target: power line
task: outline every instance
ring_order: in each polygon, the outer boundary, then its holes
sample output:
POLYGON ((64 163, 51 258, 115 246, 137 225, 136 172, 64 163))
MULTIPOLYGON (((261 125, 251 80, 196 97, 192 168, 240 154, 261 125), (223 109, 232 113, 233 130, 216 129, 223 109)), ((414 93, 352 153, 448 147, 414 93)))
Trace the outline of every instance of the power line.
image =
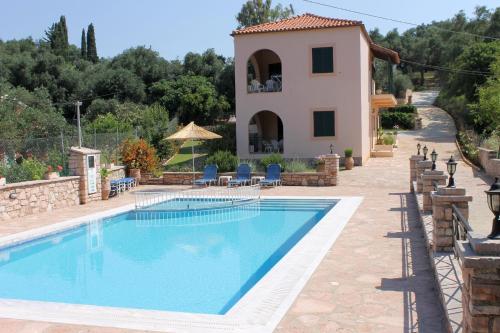
MULTIPOLYGON (((332 5, 316 1, 310 0, 302 0, 305 2, 331 8, 337 9, 339 10, 357 14, 375 18, 403 24, 408 25, 419 27, 421 24, 390 18, 385 17, 353 10, 332 5)), ((490 36, 486 36, 467 32, 459 31, 433 26, 435 29, 453 33, 471 36, 476 37, 493 40, 500 40, 500 38, 490 36)))
POLYGON ((434 69, 441 71, 455 72, 456 73, 468 75, 486 76, 487 77, 492 76, 492 73, 488 72, 465 70, 455 69, 447 67, 431 65, 420 63, 408 60, 402 59, 399 60, 403 62, 413 65, 434 69))

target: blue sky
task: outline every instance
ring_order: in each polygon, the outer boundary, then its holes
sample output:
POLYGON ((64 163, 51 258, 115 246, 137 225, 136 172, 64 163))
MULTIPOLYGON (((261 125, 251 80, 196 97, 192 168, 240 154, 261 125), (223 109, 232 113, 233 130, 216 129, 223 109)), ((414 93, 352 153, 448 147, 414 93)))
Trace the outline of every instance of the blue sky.
MULTIPOLYGON (((82 28, 93 22, 95 26, 98 52, 100 56, 111 57, 130 47, 141 45, 150 46, 167 59, 182 58, 189 51, 201 52, 208 48, 214 48, 217 52, 227 56, 233 56, 233 43, 229 34, 236 26, 235 16, 245 1, 241 0, 114 0, 20 0, 10 1, 4 0, 0 16, 0 39, 5 40, 22 38, 31 36, 35 39, 43 38, 44 30, 53 22, 57 21, 61 14, 67 17, 70 42, 79 46, 82 28)), ((498 0, 421 0, 414 2, 395 0, 317 0, 317 1, 377 15, 389 17, 411 22, 426 23, 451 17, 461 9, 471 16, 476 5, 483 5, 492 8, 499 5, 498 0)), ((283 4, 292 3, 297 14, 309 12, 324 16, 362 20, 365 24, 368 30, 378 27, 384 33, 393 28, 397 28, 402 32, 410 26, 349 13, 304 2, 300 0, 282 0, 283 4)))

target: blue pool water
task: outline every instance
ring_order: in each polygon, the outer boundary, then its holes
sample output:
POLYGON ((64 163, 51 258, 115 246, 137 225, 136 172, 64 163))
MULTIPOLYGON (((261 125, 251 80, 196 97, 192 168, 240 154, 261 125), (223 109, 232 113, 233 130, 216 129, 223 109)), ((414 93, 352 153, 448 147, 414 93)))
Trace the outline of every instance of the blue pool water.
POLYGON ((266 199, 256 202, 229 208, 193 211, 133 211, 48 237, 0 250, 0 298, 6 298, 144 309, 216 314, 224 314, 249 290, 336 204, 335 200, 292 200, 266 199))

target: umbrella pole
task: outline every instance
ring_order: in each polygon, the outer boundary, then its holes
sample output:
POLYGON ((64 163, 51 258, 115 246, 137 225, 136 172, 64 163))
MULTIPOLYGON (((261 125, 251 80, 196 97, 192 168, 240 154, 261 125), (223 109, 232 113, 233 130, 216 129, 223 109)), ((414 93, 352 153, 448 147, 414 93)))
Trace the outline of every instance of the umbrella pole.
POLYGON ((192 140, 192 163, 193 179, 193 183, 194 185, 195 177, 195 169, 194 154, 194 145, 192 140))

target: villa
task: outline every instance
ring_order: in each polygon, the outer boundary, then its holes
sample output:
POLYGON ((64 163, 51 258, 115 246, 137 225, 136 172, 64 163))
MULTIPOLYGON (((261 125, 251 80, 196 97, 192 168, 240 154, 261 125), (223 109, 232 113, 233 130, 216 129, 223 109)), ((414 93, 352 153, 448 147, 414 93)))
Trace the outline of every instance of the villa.
POLYGON ((392 94, 375 94, 373 59, 377 58, 387 61, 390 74, 392 65, 400 63, 398 53, 375 44, 370 38, 362 22, 322 17, 310 13, 288 19, 249 27, 234 31, 235 59, 237 154, 242 158, 261 158, 263 154, 278 152, 289 158, 310 158, 330 152, 331 145, 335 153, 341 153, 347 148, 353 148, 356 164, 362 165, 369 157, 375 146, 379 124, 378 109, 396 105, 396 100, 392 94))

